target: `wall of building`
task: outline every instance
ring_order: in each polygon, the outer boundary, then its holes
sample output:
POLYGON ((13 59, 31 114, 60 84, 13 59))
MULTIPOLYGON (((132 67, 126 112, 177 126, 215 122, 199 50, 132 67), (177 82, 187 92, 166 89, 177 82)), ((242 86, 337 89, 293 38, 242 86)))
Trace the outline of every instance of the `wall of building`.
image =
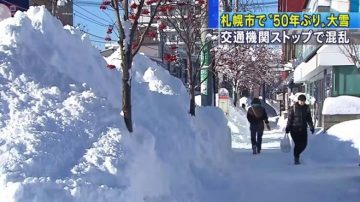
POLYGON ((323 115, 323 119, 322 117, 323 123, 322 123, 324 130, 328 130, 330 127, 334 125, 342 122, 351 120, 360 119, 360 115, 356 115, 351 114, 347 115, 323 115))
MULTIPOLYGON (((56 15, 62 23, 64 25, 73 25, 73 6, 72 2, 70 2, 63 6, 59 6, 57 9, 57 15, 56 15)), ((51 13, 52 9, 52 4, 50 0, 31 0, 30 2, 30 6, 36 6, 45 5, 45 6, 51 13)))
POLYGON ((283 12, 301 12, 306 5, 308 0, 279 0, 278 5, 278 11, 283 12))

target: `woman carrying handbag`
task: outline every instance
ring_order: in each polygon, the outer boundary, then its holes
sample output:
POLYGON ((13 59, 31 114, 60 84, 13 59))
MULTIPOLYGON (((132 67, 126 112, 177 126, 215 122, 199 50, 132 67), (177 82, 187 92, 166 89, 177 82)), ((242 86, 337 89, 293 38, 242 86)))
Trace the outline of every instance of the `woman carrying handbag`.
POLYGON ((305 95, 302 94, 298 96, 298 102, 289 110, 289 114, 286 129, 286 133, 290 133, 295 145, 294 150, 294 161, 295 165, 301 164, 300 163, 300 155, 305 149, 307 145, 308 137, 307 130, 308 124, 311 132, 314 133, 314 127, 309 106, 305 104, 306 99, 305 95))

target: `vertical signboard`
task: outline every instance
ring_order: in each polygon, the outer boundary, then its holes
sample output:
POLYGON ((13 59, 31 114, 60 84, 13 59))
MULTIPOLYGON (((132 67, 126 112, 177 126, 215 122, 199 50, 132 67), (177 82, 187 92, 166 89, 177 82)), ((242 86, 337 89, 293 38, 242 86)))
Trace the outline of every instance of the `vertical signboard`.
POLYGON ((228 90, 224 88, 220 88, 218 94, 218 107, 222 109, 227 116, 229 113, 229 94, 228 90))

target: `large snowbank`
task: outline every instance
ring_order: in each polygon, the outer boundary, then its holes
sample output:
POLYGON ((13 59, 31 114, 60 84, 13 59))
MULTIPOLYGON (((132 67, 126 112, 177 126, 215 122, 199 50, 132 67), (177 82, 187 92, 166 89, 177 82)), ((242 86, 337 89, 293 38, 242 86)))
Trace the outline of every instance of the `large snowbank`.
POLYGON ((325 132, 320 131, 318 135, 313 136, 313 135, 310 136, 309 147, 308 151, 305 152, 309 155, 312 160, 319 162, 359 162, 360 148, 360 120, 353 120, 340 123, 333 126, 325 132))
MULTIPOLYGON (((92 47, 88 39, 71 27, 63 28, 60 22, 51 16, 44 7, 32 7, 25 13, 17 12, 14 17, 0 22, 0 192, 1 200, 8 201, 158 201, 201 201, 205 193, 204 183, 210 179, 214 181, 226 171, 230 146, 230 137, 227 121, 220 109, 209 107, 197 109, 197 117, 188 116, 188 95, 180 80, 171 77, 169 73, 144 56, 138 54, 134 59, 132 74, 133 78, 132 89, 134 133, 128 134, 120 114, 121 98, 121 73, 118 66, 116 70, 106 70, 106 63, 97 50, 92 47)), ((107 60, 117 65, 119 61, 116 53, 107 60)))
POLYGON ((360 99, 359 97, 349 96, 339 96, 337 97, 329 97, 325 99, 323 107, 322 114, 327 115, 346 114, 360 114, 360 99))
POLYGON ((331 128, 327 130, 327 134, 334 136, 338 138, 342 141, 350 141, 354 144, 352 146, 357 149, 359 150, 359 155, 360 153, 360 119, 355 120, 347 121, 335 125, 331 127, 331 128))

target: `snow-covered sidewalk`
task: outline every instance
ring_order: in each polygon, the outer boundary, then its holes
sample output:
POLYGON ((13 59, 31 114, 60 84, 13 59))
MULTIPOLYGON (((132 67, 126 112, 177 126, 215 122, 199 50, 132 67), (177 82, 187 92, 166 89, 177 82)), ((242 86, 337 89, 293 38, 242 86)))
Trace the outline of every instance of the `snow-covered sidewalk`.
POLYGON ((228 181, 223 183, 224 187, 216 189, 208 193, 215 193, 203 201, 243 201, 252 202, 263 201, 272 202, 285 201, 300 202, 307 201, 311 202, 318 201, 324 201, 329 202, 341 201, 352 202, 359 201, 360 195, 360 167, 357 166, 358 150, 352 147, 352 143, 338 140, 324 133, 320 133, 313 135, 309 135, 309 141, 308 146, 301 159, 303 165, 295 166, 293 163, 293 158, 292 153, 282 153, 280 150, 280 139, 284 136, 283 128, 285 121, 280 119, 277 126, 274 122, 276 117, 270 119, 272 130, 264 132, 263 139, 263 148, 261 154, 253 155, 250 149, 251 145, 248 124, 246 121, 245 111, 233 107, 229 117, 229 125, 232 130, 232 143, 233 147, 232 158, 232 162, 228 181))
POLYGON ((296 202, 302 202, 306 201, 311 202, 321 201, 332 202, 339 201, 354 202, 359 200, 360 196, 360 168, 350 164, 323 164, 305 161, 303 165, 297 166, 293 165, 291 155, 282 153, 277 149, 264 149, 262 154, 258 155, 253 155, 250 150, 242 149, 234 149, 232 157, 233 162, 231 165, 232 172, 228 174, 228 179, 224 178, 222 183, 217 183, 215 187, 209 187, 211 195, 202 201, 216 202, 220 201, 233 202, 239 201, 256 202, 260 202, 264 201, 271 202, 287 201, 296 202))

